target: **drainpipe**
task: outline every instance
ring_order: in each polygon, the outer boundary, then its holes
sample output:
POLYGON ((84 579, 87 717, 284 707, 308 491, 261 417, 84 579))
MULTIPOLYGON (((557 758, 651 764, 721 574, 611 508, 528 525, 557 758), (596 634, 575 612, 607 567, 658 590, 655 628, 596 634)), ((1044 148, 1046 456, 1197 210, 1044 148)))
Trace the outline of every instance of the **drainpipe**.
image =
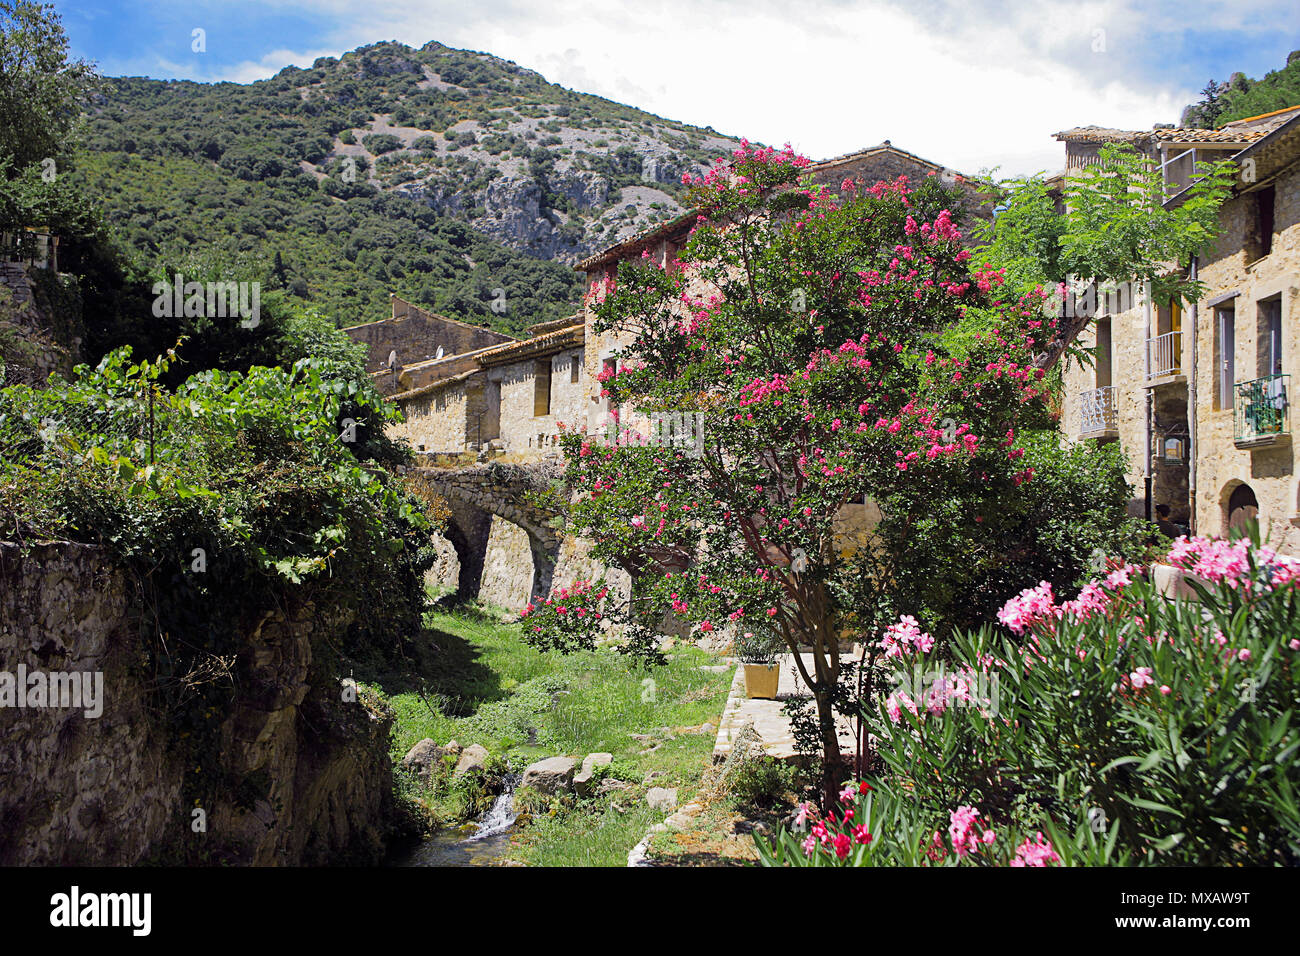
MULTIPOLYGON (((1198 365, 1197 361, 1199 328, 1198 319, 1198 301, 1194 299, 1190 306, 1191 349, 1188 388, 1188 419, 1189 507, 1189 533, 1195 536, 1197 529, 1197 385, 1198 365)), ((1194 255, 1191 259, 1189 276, 1192 282, 1197 282, 1199 267, 1198 257, 1194 255)))
POLYGON ((1145 518, 1150 522, 1153 514, 1153 487, 1152 456, 1154 393, 1149 384, 1151 372, 1150 353, 1150 343, 1153 327, 1153 312, 1151 298, 1151 284, 1149 280, 1143 284, 1143 304, 1146 335, 1144 344, 1146 381, 1145 385, 1145 410, 1144 423, 1145 437, 1143 463, 1145 518))

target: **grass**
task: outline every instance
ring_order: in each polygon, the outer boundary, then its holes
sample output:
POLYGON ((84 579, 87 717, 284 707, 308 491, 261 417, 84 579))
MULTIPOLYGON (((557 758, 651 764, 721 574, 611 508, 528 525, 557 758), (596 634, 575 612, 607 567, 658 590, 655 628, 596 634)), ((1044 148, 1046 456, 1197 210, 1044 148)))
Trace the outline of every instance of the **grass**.
MULTIPOLYGON (((461 746, 479 744, 516 772, 535 760, 560 755, 582 758, 589 753, 608 752, 615 758, 611 773, 633 786, 616 794, 588 799, 541 800, 522 820, 509 855, 513 861, 542 866, 625 866, 627 854, 666 813, 649 809, 643 797, 649 786, 678 787, 680 804, 691 799, 710 760, 715 735, 701 724, 718 725, 732 675, 702 670, 718 658, 689 644, 673 648, 665 665, 647 668, 608 648, 569 654, 539 651, 523 641, 521 628, 490 608, 439 606, 428 614, 411 662, 388 672, 360 676, 365 686, 383 696, 396 715, 390 751, 395 767, 414 744, 427 736, 442 746, 454 738, 461 746), (659 775, 647 785, 650 772, 659 775)), ((422 806, 435 826, 453 826, 480 813, 491 797, 492 773, 482 780, 451 779, 445 770, 424 790, 397 769, 399 795, 422 806)))

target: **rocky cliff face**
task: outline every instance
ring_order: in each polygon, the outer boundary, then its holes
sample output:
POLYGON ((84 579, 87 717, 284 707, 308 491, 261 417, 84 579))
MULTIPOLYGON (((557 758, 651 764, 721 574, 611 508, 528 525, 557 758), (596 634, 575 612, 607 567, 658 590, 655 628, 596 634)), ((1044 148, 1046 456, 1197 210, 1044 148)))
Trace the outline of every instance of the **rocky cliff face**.
MULTIPOLYGON (((316 176, 330 176, 337 161, 350 157, 363 165, 370 185, 409 196, 443 213, 463 219, 479 232, 533 256, 572 262, 681 213, 682 175, 703 173, 712 159, 735 148, 735 139, 659 118, 622 105, 567 91, 508 61, 431 44, 418 51, 396 44, 382 44, 314 64, 313 71, 323 73, 322 91, 343 75, 353 85, 343 88, 362 123, 340 133, 330 154, 303 167, 316 176), (380 99, 355 95, 370 79, 390 79, 380 99), (467 105, 489 93, 494 109, 472 108, 467 105), (458 118, 444 126, 433 117, 458 118)), ((301 95, 311 98, 315 90, 300 86, 301 95)))
POLYGON ((96 547, 60 542, 29 547, 0 542, 0 704, 4 704, 4 674, 102 674, 101 715, 88 716, 85 708, 0 706, 0 731, 7 745, 0 749, 0 865, 126 865, 153 860, 264 865, 309 865, 336 862, 375 863, 382 855, 391 790, 388 745, 391 718, 313 668, 313 655, 344 622, 318 617, 310 606, 262 615, 232 663, 239 687, 214 737, 219 752, 205 754, 220 786, 205 788, 209 796, 193 799, 192 759, 146 673, 133 588, 96 547))

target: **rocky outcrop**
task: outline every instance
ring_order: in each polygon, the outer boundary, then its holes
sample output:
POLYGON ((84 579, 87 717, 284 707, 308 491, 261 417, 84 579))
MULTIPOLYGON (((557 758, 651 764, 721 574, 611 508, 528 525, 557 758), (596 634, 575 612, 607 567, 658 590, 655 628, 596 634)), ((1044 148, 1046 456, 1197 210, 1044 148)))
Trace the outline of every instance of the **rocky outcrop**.
POLYGON ((26 548, 0 542, 0 668, 5 672, 88 674, 102 679, 101 713, 92 717, 85 707, 0 708, 0 782, 0 865, 126 865, 154 861, 274 865, 377 862, 382 854, 391 794, 388 744, 392 717, 313 666, 314 648, 332 641, 343 620, 318 616, 310 605, 260 615, 231 663, 235 690, 210 739, 198 745, 191 731, 180 729, 142 664, 147 658, 134 589, 97 547, 57 541, 26 548))
POLYGON ((590 793, 596 769, 611 766, 613 758, 611 753, 596 753, 587 755, 582 764, 581 770, 573 779, 574 788, 580 796, 585 796, 590 793))
POLYGON ((576 760, 568 757, 553 757, 534 763, 525 769, 521 786, 531 788, 546 794, 553 794, 572 789, 576 764, 576 760))
POLYGON ((454 775, 459 775, 474 770, 481 770, 485 768, 489 757, 489 752, 480 745, 472 745, 463 749, 460 753, 458 761, 454 770, 454 775))
POLYGON ((676 808, 678 800, 678 793, 677 788, 660 788, 656 787, 649 789, 646 795, 646 802, 652 809, 666 812, 676 808))

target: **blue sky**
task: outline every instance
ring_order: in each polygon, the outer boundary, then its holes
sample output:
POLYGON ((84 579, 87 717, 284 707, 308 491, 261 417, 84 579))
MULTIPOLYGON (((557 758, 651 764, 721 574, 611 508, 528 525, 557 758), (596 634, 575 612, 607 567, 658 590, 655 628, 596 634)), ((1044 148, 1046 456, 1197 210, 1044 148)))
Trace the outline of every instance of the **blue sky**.
POLYGON ((417 47, 430 40, 509 58, 565 86, 631 104, 672 118, 775 144, 787 142, 816 159, 848 152, 885 140, 968 173, 997 166, 1005 175, 1060 167, 1061 147, 1050 136, 1059 129, 1091 123, 1132 129, 1173 121, 1211 76, 1221 80, 1237 69, 1255 78, 1283 65, 1288 51, 1300 48, 1300 9, 1295 0, 1020 0, 644 0, 623 4, 608 0, 232 0, 55 0, 76 55, 95 61, 103 74, 247 82, 369 43, 394 39, 417 47), (192 51, 194 29, 205 30, 206 51, 192 51))

